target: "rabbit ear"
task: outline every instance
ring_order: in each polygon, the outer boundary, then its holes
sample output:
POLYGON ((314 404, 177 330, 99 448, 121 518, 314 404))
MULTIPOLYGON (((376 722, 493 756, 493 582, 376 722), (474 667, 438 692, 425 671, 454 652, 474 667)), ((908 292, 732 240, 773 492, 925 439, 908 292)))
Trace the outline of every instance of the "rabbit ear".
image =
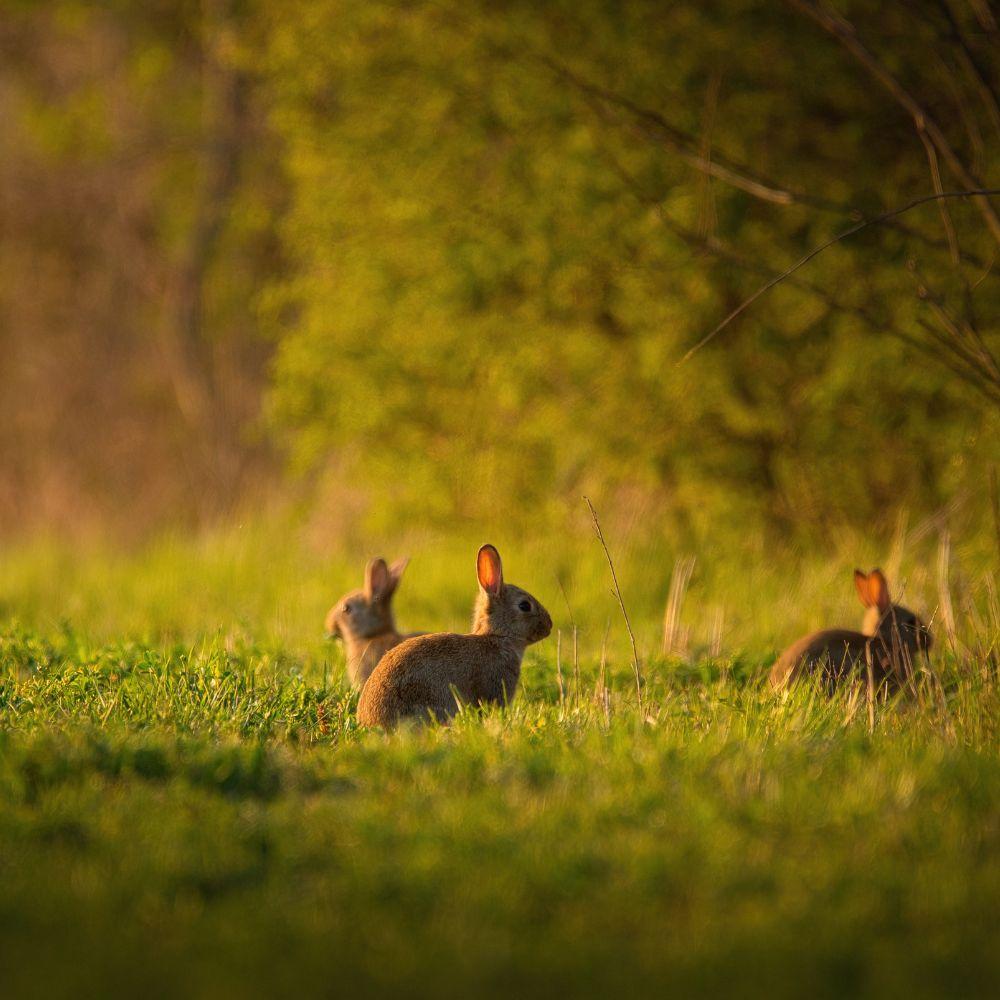
POLYGON ((868 585, 871 604, 877 607, 881 613, 887 612, 891 604, 887 580, 881 570, 876 568, 869 574, 868 585))
POLYGON ((386 595, 390 584, 389 570, 383 558, 377 558, 370 561, 366 568, 364 590, 368 602, 379 600, 386 595))
POLYGON ((389 578, 388 585, 388 594, 390 595, 395 592, 400 582, 402 576, 410 560, 409 557, 404 557, 394 561, 388 568, 388 574, 389 578))
POLYGON ((869 607, 873 604, 869 592, 868 575, 859 569, 855 569, 854 574, 854 581, 861 602, 865 607, 869 607))
POLYGON ((503 588, 502 565, 499 553, 494 546, 487 544, 480 548, 477 558, 477 569, 479 584, 484 591, 492 596, 499 596, 503 588))

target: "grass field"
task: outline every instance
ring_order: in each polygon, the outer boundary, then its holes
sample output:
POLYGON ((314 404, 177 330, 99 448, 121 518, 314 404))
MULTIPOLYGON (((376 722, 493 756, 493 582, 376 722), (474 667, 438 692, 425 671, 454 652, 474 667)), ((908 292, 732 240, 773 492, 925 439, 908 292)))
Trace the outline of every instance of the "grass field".
MULTIPOLYGON (((661 618, 675 556, 666 547, 621 545, 619 571, 635 627, 645 680, 643 712, 637 708, 627 642, 599 548, 588 543, 572 553, 502 546, 508 578, 533 590, 551 609, 561 636, 528 650, 521 692, 511 709, 390 737, 357 729, 340 651, 319 634, 324 609, 357 575, 357 558, 326 560, 300 544, 276 545, 263 533, 238 533, 198 543, 167 542, 127 559, 39 545, 6 554, 0 577, 0 982, 4 996, 332 994, 357 990, 388 994, 590 995, 995 996, 1000 985, 1000 635, 987 555, 954 554, 953 639, 942 633, 919 697, 870 709, 858 691, 829 700, 805 689, 776 700, 760 684, 774 651, 808 626, 859 621, 845 560, 773 563, 761 553, 700 556, 678 619, 675 655, 662 654, 661 618)), ((438 547, 414 540, 414 561, 399 596, 401 625, 428 628, 461 628, 473 597, 472 546, 438 547)), ((888 555, 911 603, 940 622, 938 575, 904 554, 888 555)))

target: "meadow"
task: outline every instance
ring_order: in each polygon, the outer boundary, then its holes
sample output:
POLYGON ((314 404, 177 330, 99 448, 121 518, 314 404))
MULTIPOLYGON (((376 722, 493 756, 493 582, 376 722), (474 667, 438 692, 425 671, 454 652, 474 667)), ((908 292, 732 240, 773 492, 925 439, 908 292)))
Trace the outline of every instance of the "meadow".
POLYGON ((0 1, 0 996, 234 997, 290 994, 861 997, 1000 997, 1000 19, 995 2, 878 4, 856 0, 322 0, 108 3, 0 1), (512 705, 390 735, 360 728, 341 646, 323 636, 324 614, 374 556, 413 557, 394 604, 402 630, 465 630, 475 594, 474 553, 487 541, 501 550, 506 581, 527 587, 552 613, 554 634, 530 648, 512 705), (883 567, 895 596, 930 622, 937 641, 912 690, 887 702, 849 685, 830 698, 807 684, 775 696, 765 680, 778 652, 808 630, 862 622, 851 571, 883 567), (582 496, 594 498, 620 585, 620 598, 582 496))
MULTIPOLYGON (((5 995, 241 996, 264 992, 469 995, 640 994, 779 996, 992 996, 1000 979, 1000 705, 996 651, 1000 631, 987 553, 953 552, 952 638, 943 626, 932 555, 902 546, 888 556, 910 602, 934 618, 938 643, 917 695, 870 707, 860 688, 829 699, 807 686, 777 698, 762 683, 776 649, 809 626, 859 620, 846 562, 730 553, 699 554, 682 600, 675 598, 670 652, 664 653, 662 615, 678 553, 608 531, 638 644, 644 683, 641 714, 636 701, 629 643, 596 540, 502 547, 509 579, 529 587, 552 611, 558 632, 527 652, 522 689, 508 710, 465 714, 452 725, 385 735, 358 729, 340 648, 322 638, 322 612, 360 573, 357 556, 328 558, 279 527, 164 541, 129 555, 35 544, 6 552, 0 573, 0 963, 5 995)), ((470 546, 411 538, 413 562, 398 596, 397 618, 405 627, 462 628, 475 590, 470 546)))

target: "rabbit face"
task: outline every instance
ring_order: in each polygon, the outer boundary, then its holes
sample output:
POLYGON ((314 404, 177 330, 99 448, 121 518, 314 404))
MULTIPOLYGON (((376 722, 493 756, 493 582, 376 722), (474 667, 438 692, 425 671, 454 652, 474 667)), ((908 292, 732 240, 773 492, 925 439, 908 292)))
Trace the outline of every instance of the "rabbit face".
POLYGON ((540 641, 551 633, 552 621, 548 612, 531 594, 519 587, 504 582, 499 554, 493 546, 487 545, 480 550, 477 565, 480 588, 473 621, 473 633, 499 635, 527 645, 540 641))
POLYGON ((325 626, 327 636, 331 638, 354 639, 367 639, 395 630, 391 604, 391 600, 408 560, 398 560, 389 568, 381 558, 370 561, 366 569, 364 588, 349 593, 330 609, 326 617, 325 626))
POLYGON ((329 610, 325 622, 326 633, 328 637, 345 639, 352 638, 361 639, 370 638, 392 630, 394 625, 389 601, 368 601, 364 590, 357 590, 346 595, 329 610))
POLYGON ((473 632, 488 632, 512 638, 527 645, 540 641, 548 636, 552 629, 552 620, 545 608, 528 592, 517 586, 504 584, 499 594, 495 596, 481 591, 477 602, 473 632))

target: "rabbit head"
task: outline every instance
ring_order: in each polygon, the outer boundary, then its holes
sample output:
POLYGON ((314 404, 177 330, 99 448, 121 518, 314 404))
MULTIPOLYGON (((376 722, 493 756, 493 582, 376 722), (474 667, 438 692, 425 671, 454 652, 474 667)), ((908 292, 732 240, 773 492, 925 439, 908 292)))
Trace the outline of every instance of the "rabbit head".
POLYGON ((876 568, 867 574, 857 568, 854 572, 855 585, 860 599, 866 609, 862 630, 865 635, 873 637, 877 636, 891 648, 896 630, 903 647, 913 652, 930 650, 933 640, 930 631, 921 618, 909 609, 891 602, 887 580, 881 570, 876 568))
POLYGON ((326 634, 331 638, 339 637, 343 639, 367 639, 395 631, 391 600, 409 560, 405 558, 396 561, 389 567, 383 558, 375 558, 367 564, 363 588, 346 594, 328 612, 325 622, 326 634))
POLYGON ((479 635, 490 634, 510 639, 528 645, 546 638, 552 631, 552 621, 548 612, 531 594, 516 586, 504 582, 500 555, 494 546, 487 544, 480 548, 477 558, 477 573, 480 588, 475 607, 472 632, 479 635))

